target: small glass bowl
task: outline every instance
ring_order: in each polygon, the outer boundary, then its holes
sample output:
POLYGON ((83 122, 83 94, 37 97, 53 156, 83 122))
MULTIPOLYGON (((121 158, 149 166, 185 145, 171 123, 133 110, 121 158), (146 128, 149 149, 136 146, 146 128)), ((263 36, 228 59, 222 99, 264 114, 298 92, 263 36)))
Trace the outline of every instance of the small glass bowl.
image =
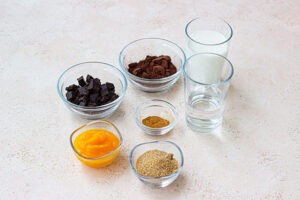
POLYGON ((125 75, 117 68, 109 64, 101 62, 84 62, 73 66, 64 71, 58 80, 57 86, 57 90, 59 95, 64 102, 68 109, 82 118, 89 119, 100 119, 108 116, 114 112, 119 106, 126 92, 127 88, 127 81, 125 75), (85 78, 87 74, 100 79, 102 83, 109 82, 113 83, 115 86, 115 92, 120 96, 115 100, 107 104, 99 106, 91 107, 84 106, 80 106, 68 101, 65 96, 66 92, 65 88, 72 84, 77 84, 77 80, 81 75, 85 78))
POLYGON ((153 186, 156 187, 165 187, 169 185, 174 181, 175 181, 178 176, 180 173, 183 167, 184 159, 183 154, 179 146, 172 142, 168 141, 154 141, 152 142, 142 143, 135 146, 132 150, 130 154, 130 165, 134 173, 138 178, 139 180, 147 185, 153 186), (154 150, 155 149, 159 150, 174 154, 174 158, 178 161, 179 167, 177 171, 171 175, 159 177, 147 177, 142 175, 137 172, 136 167, 135 169, 137 159, 145 152, 150 150, 154 150))
POLYGON ((150 99, 152 100, 147 100, 138 105, 138 106, 135 113, 135 117, 137 125, 145 132, 148 134, 153 135, 163 135, 165 134, 175 127, 177 121, 178 115, 176 109, 173 105, 166 101, 157 99, 150 99), (150 116, 158 116, 169 121, 170 123, 169 125, 161 128, 152 128, 147 126, 142 123, 142 120, 150 116))
POLYGON ((123 140, 120 132, 115 125, 114 125, 110 122, 103 120, 97 120, 88 123, 84 125, 77 129, 71 134, 70 139, 71 146, 73 150, 75 156, 84 164, 91 167, 95 168, 99 168, 104 167, 110 164, 115 160, 119 153, 123 140), (119 146, 113 151, 103 156, 96 158, 88 158, 82 155, 75 149, 74 144, 76 137, 79 135, 83 132, 88 130, 91 129, 104 129, 109 131, 119 138, 120 142, 119 146))
POLYGON ((147 92, 160 92, 166 90, 172 86, 177 81, 180 76, 185 59, 186 59, 185 54, 181 47, 171 41, 159 38, 145 38, 136 40, 128 44, 124 47, 120 53, 119 58, 119 64, 131 83, 136 87, 141 90, 147 92), (137 62, 146 58, 147 55, 155 56, 166 55, 171 57, 173 64, 177 67, 177 72, 171 76, 159 79, 148 79, 139 77, 132 74, 128 71, 128 66, 130 63, 137 62))

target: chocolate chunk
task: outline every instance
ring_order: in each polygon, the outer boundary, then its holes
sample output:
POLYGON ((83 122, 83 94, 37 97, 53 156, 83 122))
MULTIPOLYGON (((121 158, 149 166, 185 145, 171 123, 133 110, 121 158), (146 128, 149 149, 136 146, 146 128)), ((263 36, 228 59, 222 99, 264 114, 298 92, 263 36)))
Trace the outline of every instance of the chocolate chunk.
POLYGON ((116 100, 119 96, 117 94, 113 94, 110 100, 111 101, 112 101, 116 100))
POLYGON ((168 68, 168 62, 166 60, 162 60, 161 66, 165 68, 168 68))
POLYGON ((81 98, 80 96, 78 100, 81 102, 81 101, 86 102, 87 102, 87 97, 86 96, 82 96, 81 98))
POLYGON ((142 70, 139 66, 138 68, 135 68, 132 72, 133 74, 137 76, 139 74, 143 71, 142 70))
POLYGON ((101 87, 101 96, 104 96, 109 94, 108 88, 107 88, 106 84, 102 84, 101 87))
POLYGON ((82 96, 87 96, 89 93, 88 89, 85 87, 82 87, 78 88, 79 95, 82 96))
POLYGON ((77 104, 77 106, 80 102, 79 98, 80 99, 79 95, 78 97, 77 95, 74 101, 73 99, 73 103, 77 104))
POLYGON ((88 82, 89 84, 91 80, 94 79, 91 75, 88 74, 86 77, 87 84, 88 82))
POLYGON ((171 60, 170 56, 161 56, 162 58, 168 62, 171 62, 171 60))
POLYGON ((158 56, 151 56, 147 55, 145 59, 138 62, 130 63, 129 65, 128 72, 134 75, 142 78, 151 79, 157 79, 167 77, 177 72, 177 68, 175 67, 171 61, 171 60, 170 56, 163 55, 156 57, 158 56))
POLYGON ((96 78, 94 80, 94 84, 96 87, 100 87, 101 86, 101 82, 100 79, 96 78))
POLYGON ((164 67, 161 66, 161 65, 157 65, 153 67, 153 69, 154 73, 158 75, 162 75, 165 74, 165 70, 164 67))
POLYGON ((83 87, 87 84, 86 83, 83 77, 84 76, 82 76, 77 79, 77 80, 80 86, 83 87))
POLYGON ((152 62, 154 62, 156 64, 161 64, 161 63, 163 59, 162 57, 158 57, 158 58, 152 60, 152 62))
POLYGON ((74 91, 79 87, 77 85, 73 84, 67 87, 66 88, 67 91, 74 91))
POLYGON ((100 100, 101 104, 105 104, 109 99, 109 96, 107 95, 103 96, 101 96, 100 100))
POLYGON ((83 96, 78 99, 79 101, 79 105, 84 106, 86 106, 88 100, 86 96, 83 96))
POLYGON ((94 86, 94 81, 92 78, 89 82, 87 89, 89 90, 93 90, 94 86))
POLYGON ((151 77, 148 73, 144 72, 143 72, 141 76, 143 77, 141 78, 145 78, 149 79, 151 77))
POLYGON ((97 104, 93 102, 89 102, 88 105, 89 107, 93 107, 98 105, 97 104))
POLYGON ((94 93, 89 96, 90 102, 97 103, 97 102, 99 95, 98 93, 94 93))
POLYGON ((86 106, 87 103, 85 102, 79 102, 79 105, 82 106, 86 106))
POLYGON ((113 84, 109 82, 107 82, 106 85, 107 89, 108 87, 109 92, 114 92, 115 90, 114 84, 113 84))
POLYGON ((137 63, 131 63, 127 66, 130 68, 136 67, 137 65, 137 63))
POLYGON ((68 91, 66 94, 67 100, 71 101, 71 100, 75 99, 76 95, 75 97, 76 93, 73 91, 68 91))
POLYGON ((101 80, 97 78, 93 78, 89 73, 86 78, 86 83, 82 76, 77 79, 80 86, 73 84, 65 88, 67 91, 66 96, 67 100, 75 104, 82 106, 92 107, 95 106, 103 105, 113 101, 119 97, 115 92, 115 87, 113 83, 107 82, 105 84, 101 84, 101 80))

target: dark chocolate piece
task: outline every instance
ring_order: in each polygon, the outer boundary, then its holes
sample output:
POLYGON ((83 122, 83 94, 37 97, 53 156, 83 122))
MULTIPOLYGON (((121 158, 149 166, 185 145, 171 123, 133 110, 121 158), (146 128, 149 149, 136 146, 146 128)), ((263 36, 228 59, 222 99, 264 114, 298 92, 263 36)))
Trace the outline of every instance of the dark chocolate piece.
POLYGON ((114 84, 113 84, 109 82, 107 82, 106 85, 107 89, 108 87, 109 92, 114 92, 115 90, 114 84))
POLYGON ((85 87, 82 87, 78 88, 79 95, 82 96, 87 96, 89 93, 88 89, 85 87))
POLYGON ((88 74, 86 77, 86 82, 89 83, 90 83, 91 80, 94 79, 91 75, 88 74))
POLYGON ((79 105, 82 106, 86 106, 87 103, 82 101, 83 102, 79 102, 79 105))
POLYGON ((66 94, 67 100, 70 100, 68 101, 75 99, 75 92, 73 91, 68 91, 66 94))
POLYGON ((92 102, 90 102, 89 101, 88 106, 91 107, 97 106, 97 104, 92 102))
MULTIPOLYGON (((115 100, 119 97, 115 92, 115 87, 113 83, 107 82, 105 84, 101 84, 101 80, 97 78, 93 78, 89 73, 86 78, 86 82, 83 77, 84 76, 82 76, 77 79, 80 86, 73 84, 65 88, 67 91, 66 96, 67 100, 73 103, 81 106, 85 106, 89 107, 94 106, 98 106, 106 104, 111 102, 115 100)), ((145 65, 149 65, 150 61, 151 60, 147 61, 145 65)))
POLYGON ((94 86, 94 80, 93 79, 91 80, 90 81, 87 88, 89 90, 93 90, 94 86))
POLYGON ((97 103, 97 101, 99 94, 98 93, 94 93, 92 94, 91 94, 89 98, 90 100, 90 102, 97 103))
POLYGON ((77 85, 73 84, 67 87, 66 88, 67 91, 72 91, 77 89, 79 87, 77 85))
POLYGON ((106 84, 102 84, 101 86, 101 90, 100 93, 101 91, 101 96, 104 96, 109 94, 108 88, 107 88, 106 84))
POLYGON ((87 84, 86 83, 83 77, 84 76, 82 76, 77 79, 77 80, 80 86, 83 87, 87 84))
POLYGON ((96 78, 94 80, 94 85, 98 87, 102 86, 101 85, 101 83, 100 79, 96 78))
POLYGON ((130 63, 128 66, 128 72, 136 76, 147 79, 158 79, 170 76, 176 73, 177 69, 171 61, 171 60, 170 56, 163 55, 159 56, 149 56, 148 54, 144 60, 140 60, 139 62, 130 63))
POLYGON ((116 100, 119 96, 117 94, 113 94, 110 100, 111 101, 112 101, 116 100))

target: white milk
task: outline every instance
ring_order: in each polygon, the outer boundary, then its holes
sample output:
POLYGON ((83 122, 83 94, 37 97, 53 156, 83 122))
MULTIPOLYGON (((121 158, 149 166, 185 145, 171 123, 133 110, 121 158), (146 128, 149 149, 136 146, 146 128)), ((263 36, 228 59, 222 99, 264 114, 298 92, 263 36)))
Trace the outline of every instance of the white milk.
MULTIPOLYGON (((225 61, 219 57, 212 55, 206 55, 199 57, 195 57, 190 60, 190 76, 195 80, 202 83, 210 84, 219 82, 222 74, 222 67, 225 61)), ((190 37, 199 42, 197 43, 189 39, 187 46, 187 51, 186 49, 187 58, 197 53, 204 53, 202 52, 215 53, 221 55, 225 57, 227 56, 228 48, 228 44, 226 43, 218 45, 205 45, 205 44, 215 44, 223 42, 226 40, 225 36, 219 32, 207 30, 200 31, 196 31, 191 34, 190 37), (198 44, 203 42, 204 45, 200 44, 198 44)))

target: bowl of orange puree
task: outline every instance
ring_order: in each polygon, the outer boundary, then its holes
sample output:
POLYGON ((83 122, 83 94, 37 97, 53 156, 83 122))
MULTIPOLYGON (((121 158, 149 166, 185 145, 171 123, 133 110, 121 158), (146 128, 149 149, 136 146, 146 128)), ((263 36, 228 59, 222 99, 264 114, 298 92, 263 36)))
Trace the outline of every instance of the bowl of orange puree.
POLYGON ((97 168, 104 167, 112 163, 118 155, 120 151, 120 148, 122 144, 122 137, 120 132, 115 125, 110 122, 103 120, 97 120, 88 123, 77 129, 71 134, 70 138, 71 146, 73 150, 75 155, 82 163, 91 167, 97 168))

